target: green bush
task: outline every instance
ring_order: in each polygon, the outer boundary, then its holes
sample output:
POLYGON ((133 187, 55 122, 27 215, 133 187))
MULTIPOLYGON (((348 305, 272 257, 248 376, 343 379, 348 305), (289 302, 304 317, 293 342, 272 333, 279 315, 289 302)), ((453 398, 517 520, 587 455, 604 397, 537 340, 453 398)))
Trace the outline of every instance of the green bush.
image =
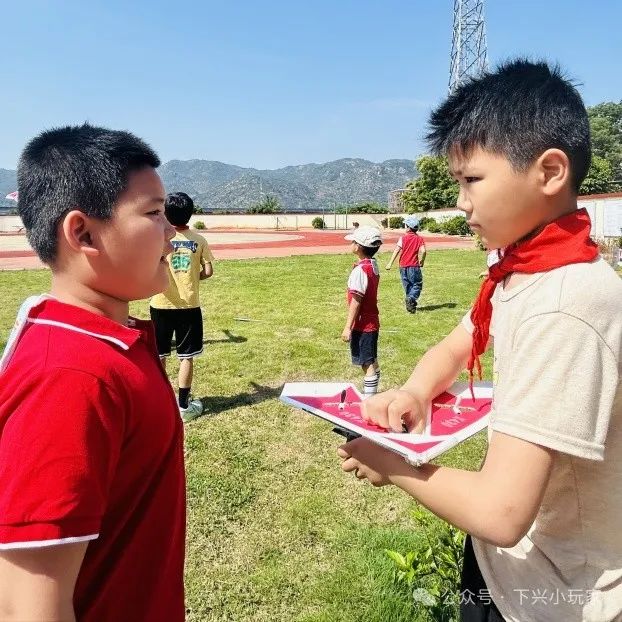
POLYGON ((388 224, 388 218, 383 218, 380 222, 382 227, 385 228, 387 228, 388 224))
POLYGON ((419 229, 422 230, 429 230, 429 226, 434 224, 437 222, 434 218, 428 217, 424 217, 420 218, 419 223, 419 229))
POLYGON ((438 521, 430 512, 419 508, 413 512, 413 517, 427 535, 427 545, 420 550, 408 552, 404 555, 394 550, 384 550, 395 564, 394 579, 400 584, 411 590, 417 613, 423 613, 432 622, 453 622, 459 619, 459 612, 461 573, 463 563, 465 534, 456 528, 443 521, 440 528, 435 528, 438 521))
POLYGON ((432 222, 427 223, 427 230, 432 233, 440 233, 442 229, 441 228, 441 224, 436 221, 436 220, 432 219, 432 222))
POLYGON ((316 229, 322 229, 326 228, 325 220, 321 217, 315 217, 312 221, 312 227, 316 229))
POLYGON ((464 216, 455 216, 441 223, 441 231, 448 235, 459 235, 464 236, 471 235, 472 233, 464 216))
POLYGON ((193 224, 193 228, 203 230, 201 229, 206 229, 206 226, 204 222, 202 221, 197 221, 193 224))
POLYGON ((247 209, 246 214, 268 214, 277 213, 281 211, 281 206, 277 196, 267 195, 260 202, 252 205, 247 209))
POLYGON ((388 220, 388 227, 392 229, 400 229, 404 227, 404 218, 400 216, 395 216, 393 217, 389 217, 388 220))
POLYGON ((350 214, 373 214, 388 213, 388 207, 386 204, 382 204, 371 202, 361 204, 352 206, 347 206, 341 205, 336 208, 336 213, 341 214, 347 213, 350 214))

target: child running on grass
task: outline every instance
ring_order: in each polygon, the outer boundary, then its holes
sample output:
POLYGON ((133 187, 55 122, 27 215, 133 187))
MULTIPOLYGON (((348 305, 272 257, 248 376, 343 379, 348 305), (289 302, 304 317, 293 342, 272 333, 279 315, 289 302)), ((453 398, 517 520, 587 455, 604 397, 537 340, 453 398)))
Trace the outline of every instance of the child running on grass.
POLYGON ((386 269, 390 270, 395 260, 399 255, 400 274, 405 293, 405 302, 406 310, 410 313, 415 313, 423 285, 422 269, 424 265, 426 256, 426 249, 424 240, 418 233, 419 221, 416 217, 411 215, 404 220, 404 224, 408 229, 407 233, 399 238, 395 249, 386 269))
POLYGON ((525 622, 604 622, 622 619, 622 382, 622 281, 602 258, 590 236, 591 224, 586 210, 577 208, 577 194, 590 165, 590 138, 587 112, 575 87, 547 64, 518 60, 457 88, 432 115, 429 142, 437 153, 448 154, 451 173, 460 184, 458 206, 489 249, 504 249, 499 261, 492 265, 471 310, 451 333, 424 355, 402 388, 381 394, 364 403, 364 418, 399 432, 404 422, 410 430, 423 419, 430 401, 453 383, 463 369, 479 372, 479 357, 494 344, 494 396, 487 453, 482 468, 474 472, 429 464, 414 469, 397 455, 361 438, 341 446, 342 468, 377 485, 396 484, 441 517, 468 533, 462 580, 462 620, 505 620, 525 622))
POLYGON ((377 300, 379 280, 380 276, 377 263, 374 257, 382 243, 381 233, 376 227, 360 226, 351 233, 345 236, 345 239, 352 242, 352 252, 359 258, 349 277, 347 287, 348 314, 342 336, 343 341, 350 343, 352 364, 361 366, 364 374, 364 393, 366 397, 377 393, 380 376, 377 350, 380 324, 377 300))

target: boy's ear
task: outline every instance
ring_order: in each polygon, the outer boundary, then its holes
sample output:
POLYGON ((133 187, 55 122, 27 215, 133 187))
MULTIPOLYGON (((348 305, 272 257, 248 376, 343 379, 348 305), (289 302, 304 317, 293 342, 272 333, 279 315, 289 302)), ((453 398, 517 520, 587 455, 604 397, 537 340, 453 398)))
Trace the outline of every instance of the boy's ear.
POLYGON ((553 196, 560 193, 566 185, 570 185, 571 172, 569 159, 565 152, 559 149, 553 148, 547 150, 537 159, 538 175, 543 193, 548 196, 553 196))
POLYGON ((72 210, 66 214, 62 222, 61 231, 64 238, 69 247, 74 251, 83 253, 90 256, 96 256, 100 251, 93 245, 93 237, 91 229, 91 220, 82 212, 78 210, 72 210))

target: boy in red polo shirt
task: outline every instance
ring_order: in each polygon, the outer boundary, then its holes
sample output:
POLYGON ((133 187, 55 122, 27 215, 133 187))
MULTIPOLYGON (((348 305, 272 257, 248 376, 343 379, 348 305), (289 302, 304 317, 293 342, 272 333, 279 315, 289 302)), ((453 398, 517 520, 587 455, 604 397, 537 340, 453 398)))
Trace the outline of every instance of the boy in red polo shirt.
POLYGON ((380 276, 377 263, 374 257, 382 244, 381 233, 377 228, 368 226, 357 227, 351 234, 346 235, 345 239, 352 242, 352 251, 359 259, 352 271, 348 280, 347 288, 348 314, 342 336, 343 341, 350 342, 352 364, 361 366, 364 374, 364 395, 368 396, 377 393, 380 376, 377 351, 379 331, 379 313, 377 301, 379 280, 380 276))
POLYGON ((415 216, 410 215, 405 218, 404 223, 408 230, 406 234, 400 237, 386 269, 390 270, 395 260, 399 256, 400 274, 405 293, 405 300, 406 310, 410 313, 415 313, 417 308, 418 300, 422 290, 423 282, 422 269, 425 261, 426 253, 425 243, 422 237, 418 235, 419 221, 415 216))
POLYGON ((161 162, 150 147, 130 134, 85 125, 46 131, 28 143, 18 165, 19 208, 31 245, 52 271, 51 293, 25 302, 0 364, 0 620, 79 620, 83 622, 182 622, 184 618, 183 574, 185 519, 185 490, 183 456, 183 432, 174 394, 158 359, 151 323, 128 317, 129 301, 146 298, 164 289, 168 283, 166 260, 174 230, 164 216, 164 189, 155 169, 161 162))

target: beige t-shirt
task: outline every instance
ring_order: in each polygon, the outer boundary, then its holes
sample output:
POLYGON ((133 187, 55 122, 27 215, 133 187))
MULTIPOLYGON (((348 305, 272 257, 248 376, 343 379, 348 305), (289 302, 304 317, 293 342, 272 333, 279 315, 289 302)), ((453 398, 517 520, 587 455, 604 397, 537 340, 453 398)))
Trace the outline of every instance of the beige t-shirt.
MULTIPOLYGON (((622 619, 622 383, 622 281, 603 259, 589 263, 575 264, 531 276, 508 291, 500 284, 494 293, 491 332, 494 342, 494 396, 489 432, 499 432, 557 450, 552 473, 539 512, 529 532, 514 548, 502 549, 473 538, 474 550, 491 597, 507 621, 526 622, 604 622, 622 619)), ((468 315, 462 323, 472 329, 468 315)))
POLYGON ((203 265, 207 262, 213 262, 213 257, 206 240, 203 236, 189 229, 178 230, 172 241, 173 251, 167 258, 169 270, 169 286, 164 292, 153 297, 150 303, 152 307, 160 309, 179 309, 196 308, 200 306, 199 295, 199 289, 200 273, 203 265))

